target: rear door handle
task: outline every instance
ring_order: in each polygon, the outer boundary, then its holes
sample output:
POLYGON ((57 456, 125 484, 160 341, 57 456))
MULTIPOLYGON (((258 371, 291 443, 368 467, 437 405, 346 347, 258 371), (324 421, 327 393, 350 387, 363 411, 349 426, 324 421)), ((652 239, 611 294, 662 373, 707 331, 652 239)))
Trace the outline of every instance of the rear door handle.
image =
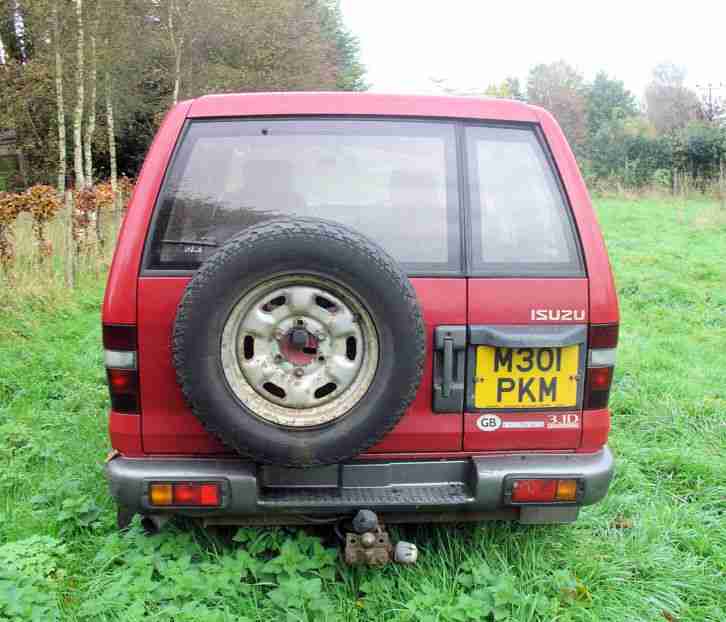
POLYGON ((442 389, 441 393, 444 398, 449 398, 451 394, 454 370, 454 340, 450 337, 444 337, 443 360, 443 370, 442 389))
POLYGON ((442 413, 463 413, 465 381, 465 365, 467 334, 467 326, 436 326, 434 337, 433 402, 432 411, 442 413))

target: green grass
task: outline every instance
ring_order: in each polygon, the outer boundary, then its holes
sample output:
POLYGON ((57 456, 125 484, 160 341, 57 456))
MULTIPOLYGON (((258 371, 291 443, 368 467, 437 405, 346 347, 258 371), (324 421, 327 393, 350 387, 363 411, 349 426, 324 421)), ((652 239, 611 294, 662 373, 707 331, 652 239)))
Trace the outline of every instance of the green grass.
POLYGON ((633 620, 724 621, 726 609, 726 214, 707 202, 600 200, 598 209, 613 260, 622 309, 621 343, 612 404, 614 411, 612 445, 617 457, 617 475, 606 501, 582 511, 578 522, 568 526, 528 527, 503 523, 457 526, 410 526, 400 531, 421 548, 420 564, 410 568, 391 566, 379 571, 347 568, 330 552, 325 530, 241 530, 234 539, 211 535, 192 525, 175 526, 153 539, 142 536, 137 524, 126 536, 114 533, 114 512, 101 471, 108 445, 105 417, 107 401, 100 347, 99 310, 103 284, 88 276, 73 296, 30 291, 14 299, 1 289, 3 316, 0 326, 0 620, 249 620, 472 621, 498 619, 527 620, 633 620))

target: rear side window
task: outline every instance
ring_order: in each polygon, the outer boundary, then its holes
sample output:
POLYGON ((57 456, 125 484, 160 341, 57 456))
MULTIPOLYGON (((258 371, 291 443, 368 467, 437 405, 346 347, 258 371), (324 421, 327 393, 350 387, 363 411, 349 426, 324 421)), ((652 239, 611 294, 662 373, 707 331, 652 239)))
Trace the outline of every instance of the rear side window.
POLYGON ((168 269, 194 269, 221 244, 243 228, 277 216, 308 216, 328 219, 348 225, 382 245, 411 274, 448 274, 461 272, 456 134, 453 124, 445 122, 409 122, 393 120, 307 119, 194 121, 189 124, 168 171, 159 199, 146 267, 168 269))
POLYGON ((580 276, 584 274, 579 248, 569 209, 552 165, 534 129, 509 127, 470 126, 465 129, 472 225, 471 249, 473 274, 497 276, 580 276))

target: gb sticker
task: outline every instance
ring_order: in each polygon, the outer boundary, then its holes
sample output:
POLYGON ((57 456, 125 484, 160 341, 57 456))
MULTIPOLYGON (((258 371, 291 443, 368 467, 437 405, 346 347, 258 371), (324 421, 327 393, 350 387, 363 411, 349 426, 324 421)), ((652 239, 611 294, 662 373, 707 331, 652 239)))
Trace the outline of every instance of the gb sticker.
POLYGON ((501 418, 495 415, 483 415, 477 419, 476 424, 478 429, 484 432, 490 432, 498 430, 502 426, 502 422, 501 418))

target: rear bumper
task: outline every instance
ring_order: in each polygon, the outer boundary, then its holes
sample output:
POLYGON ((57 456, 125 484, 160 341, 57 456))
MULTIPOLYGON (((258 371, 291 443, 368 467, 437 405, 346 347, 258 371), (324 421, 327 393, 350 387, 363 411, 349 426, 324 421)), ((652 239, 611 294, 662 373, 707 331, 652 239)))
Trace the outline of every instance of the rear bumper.
POLYGON ((568 522, 576 518, 579 507, 595 503, 606 495, 614 468, 613 455, 607 446, 598 452, 590 454, 518 454, 448 460, 394 461, 363 461, 301 470, 262 466, 240 460, 218 459, 138 458, 116 457, 105 465, 111 493, 120 505, 140 514, 175 514, 204 517, 212 522, 282 524, 293 521, 295 515, 340 515, 365 507, 389 515, 410 516, 409 520, 437 520, 448 514, 457 519, 511 518, 526 522, 568 522), (583 482, 577 503, 514 507, 505 502, 507 482, 517 476, 577 478, 583 482), (151 483, 170 481, 215 481, 221 483, 222 507, 206 509, 152 507, 149 502, 148 490, 151 483))

